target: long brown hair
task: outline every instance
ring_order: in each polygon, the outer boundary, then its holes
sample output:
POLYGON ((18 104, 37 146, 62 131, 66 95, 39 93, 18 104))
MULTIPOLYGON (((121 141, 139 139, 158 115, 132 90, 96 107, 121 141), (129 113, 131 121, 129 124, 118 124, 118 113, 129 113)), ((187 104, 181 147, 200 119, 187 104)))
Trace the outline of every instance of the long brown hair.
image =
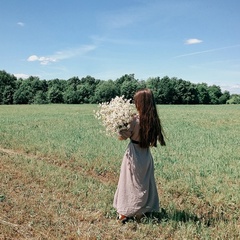
POLYGON ((151 147, 156 147, 157 145, 157 141, 159 141, 160 145, 165 146, 165 142, 163 134, 163 132, 160 120, 157 110, 153 94, 151 90, 149 89, 144 89, 136 92, 134 96, 134 102, 139 114, 140 124, 140 128, 139 132, 140 136, 140 147, 144 148, 151 147))

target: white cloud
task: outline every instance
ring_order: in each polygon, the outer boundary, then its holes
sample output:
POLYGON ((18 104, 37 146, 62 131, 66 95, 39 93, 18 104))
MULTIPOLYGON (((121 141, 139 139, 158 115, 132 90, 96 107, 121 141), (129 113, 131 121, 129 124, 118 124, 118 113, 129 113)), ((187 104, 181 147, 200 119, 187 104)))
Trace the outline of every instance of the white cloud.
POLYGON ((35 61, 39 61, 41 63, 39 64, 46 65, 51 62, 55 62, 58 60, 51 57, 39 57, 36 55, 32 55, 28 57, 27 61, 31 62, 35 61))
POLYGON ((227 90, 228 92, 229 90, 230 94, 240 94, 240 84, 237 84, 233 85, 222 85, 221 87, 223 91, 227 90))
POLYGON ((32 55, 27 58, 27 61, 31 62, 38 61, 43 65, 46 65, 52 62, 56 62, 61 60, 71 58, 80 55, 82 55, 88 52, 92 51, 97 47, 94 45, 83 45, 83 46, 79 48, 66 50, 62 51, 59 51, 52 55, 48 56, 42 56, 32 55))
POLYGON ((186 46, 187 45, 196 44, 203 42, 202 40, 198 39, 189 39, 185 41, 186 46))
POLYGON ((29 75, 21 73, 18 73, 13 75, 18 78, 26 79, 30 76, 29 75))
POLYGON ((35 55, 30 55, 32 56, 28 57, 27 61, 31 61, 30 62, 39 60, 39 57, 35 55))
POLYGON ((22 22, 18 22, 17 25, 21 26, 19 27, 24 27, 26 25, 22 22))

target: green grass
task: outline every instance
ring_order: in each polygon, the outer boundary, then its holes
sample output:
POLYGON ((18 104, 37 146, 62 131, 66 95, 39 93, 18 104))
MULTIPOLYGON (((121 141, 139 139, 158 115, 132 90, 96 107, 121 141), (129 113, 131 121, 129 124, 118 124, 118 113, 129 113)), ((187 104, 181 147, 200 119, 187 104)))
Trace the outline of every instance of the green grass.
POLYGON ((122 157, 128 142, 105 136, 101 131, 101 127, 93 115, 93 111, 98 105, 14 105, 12 106, 0 106, 0 157, 1 161, 0 172, 1 187, 0 192, 0 238, 7 239, 25 239, 29 237, 36 239, 152 239, 238 239, 240 235, 240 191, 240 105, 232 105, 202 106, 204 105, 189 106, 163 105, 157 107, 165 130, 167 146, 152 149, 155 165, 155 173, 162 211, 159 215, 151 218, 144 219, 140 225, 134 222, 121 226, 115 222, 116 213, 112 206, 113 196, 116 188, 122 157))

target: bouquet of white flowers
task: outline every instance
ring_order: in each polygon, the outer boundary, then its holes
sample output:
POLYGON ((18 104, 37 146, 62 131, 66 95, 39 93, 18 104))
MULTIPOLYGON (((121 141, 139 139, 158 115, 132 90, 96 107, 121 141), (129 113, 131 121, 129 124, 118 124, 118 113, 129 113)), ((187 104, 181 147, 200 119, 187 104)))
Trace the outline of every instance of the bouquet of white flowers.
POLYGON ((113 136, 117 134, 120 130, 129 128, 129 124, 133 116, 136 112, 134 105, 130 103, 131 100, 124 99, 124 96, 119 97, 118 95, 117 97, 113 98, 110 102, 106 102, 99 104, 99 108, 101 108, 97 111, 93 111, 95 112, 95 117, 100 120, 101 120, 102 124, 106 129, 107 136, 108 135, 113 136))

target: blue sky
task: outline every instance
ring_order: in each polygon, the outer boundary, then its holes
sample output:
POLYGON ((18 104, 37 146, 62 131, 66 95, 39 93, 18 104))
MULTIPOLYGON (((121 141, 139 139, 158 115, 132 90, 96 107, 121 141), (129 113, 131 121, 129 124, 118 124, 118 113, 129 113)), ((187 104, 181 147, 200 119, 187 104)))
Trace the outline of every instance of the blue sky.
POLYGON ((0 54, 0 70, 4 70, 19 77, 37 76, 41 79, 49 80, 57 78, 66 80, 74 76, 81 78, 89 75, 101 80, 116 79, 125 74, 135 74, 135 79, 146 80, 150 77, 161 77, 165 76, 181 78, 194 83, 204 82, 210 85, 215 84, 228 91, 240 94, 240 0, 120 0, 21 0, 0 0, 1 5, 0 26, 1 35, 0 54))

